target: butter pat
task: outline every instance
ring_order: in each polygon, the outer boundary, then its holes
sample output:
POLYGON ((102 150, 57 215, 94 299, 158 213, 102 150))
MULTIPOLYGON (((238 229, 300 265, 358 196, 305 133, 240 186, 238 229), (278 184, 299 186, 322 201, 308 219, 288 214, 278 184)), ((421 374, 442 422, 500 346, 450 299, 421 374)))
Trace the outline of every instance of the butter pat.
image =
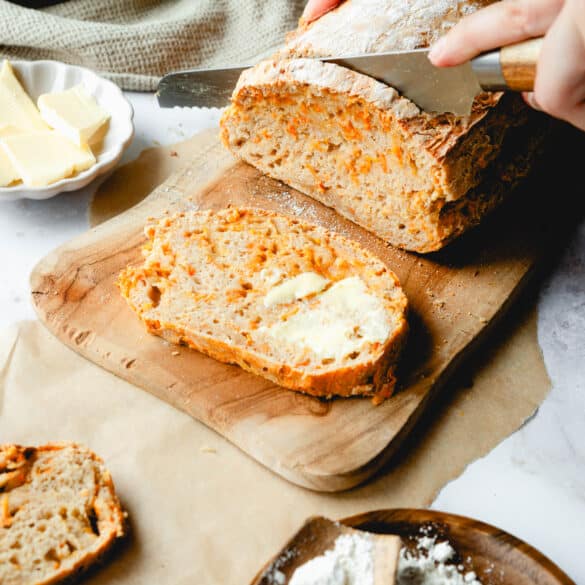
POLYGON ((322 291, 330 281, 315 273, 311 272, 306 272, 286 281, 270 290, 266 295, 264 299, 264 306, 269 307, 294 301, 322 291))
POLYGON ((11 135, 26 133, 22 130, 21 130, 14 126, 10 125, 1 125, 0 123, 0 139, 1 139, 8 136, 13 136, 11 135))
POLYGON ((261 329, 275 340, 309 349, 321 359, 341 360, 363 349, 371 343, 385 343, 391 329, 388 316, 380 299, 369 292, 364 282, 358 277, 350 277, 336 283, 316 298, 314 304, 306 306, 286 321, 261 329))
POLYGON ((36 187, 45 186, 87 169, 97 162, 88 148, 80 148, 56 132, 52 131, 46 132, 14 134, 0 139, 0 144, 19 176, 27 186, 36 187))
POLYGON ((93 97, 82 86, 78 85, 68 90, 61 92, 41 95, 38 100, 38 106, 42 117, 46 123, 80 147, 98 142, 103 138, 110 118, 109 114, 98 105, 93 97))
POLYGON ((7 126, 12 126, 20 130, 30 132, 45 131, 49 129, 43 121, 36 107, 24 90, 15 75, 11 65, 7 60, 5 60, 0 71, 0 127, 7 126))
POLYGON ((10 160, 3 150, 0 148, 0 187, 5 187, 9 186, 18 181, 20 177, 18 173, 12 164, 10 160))

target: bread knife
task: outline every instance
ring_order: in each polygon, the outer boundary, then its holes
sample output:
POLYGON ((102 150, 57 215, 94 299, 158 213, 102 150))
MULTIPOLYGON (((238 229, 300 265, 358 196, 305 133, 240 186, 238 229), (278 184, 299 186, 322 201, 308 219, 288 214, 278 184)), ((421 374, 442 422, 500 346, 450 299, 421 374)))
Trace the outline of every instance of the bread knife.
MULTIPOLYGON (((321 61, 333 63, 369 76, 395 88, 425 111, 434 112, 451 112, 458 115, 469 115, 475 97, 482 91, 532 91, 542 39, 534 39, 484 54, 463 65, 439 69, 432 65, 428 58, 429 49, 425 49, 334 58, 320 58, 321 61)), ((225 68, 189 70, 168 74, 159 83, 157 96, 160 107, 222 107, 226 105, 241 73, 250 66, 225 68)))

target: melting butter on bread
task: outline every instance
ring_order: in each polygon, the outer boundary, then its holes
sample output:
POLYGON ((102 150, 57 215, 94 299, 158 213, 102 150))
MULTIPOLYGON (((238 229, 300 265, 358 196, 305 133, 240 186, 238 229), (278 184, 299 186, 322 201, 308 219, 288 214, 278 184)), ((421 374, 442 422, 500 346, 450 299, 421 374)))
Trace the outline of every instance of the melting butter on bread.
POLYGON ((101 459, 84 447, 71 443, 55 443, 36 448, 13 445, 0 445, 0 584, 5 585, 47 585, 57 583, 96 562, 124 532, 124 515, 114 489, 112 480, 101 459))
POLYGON ((390 395, 395 383, 394 372, 407 332, 407 301, 395 275, 376 257, 356 243, 323 228, 269 211, 244 208, 228 208, 218 211, 189 211, 167 216, 148 225, 143 265, 125 268, 118 281, 122 294, 150 331, 172 342, 185 344, 223 362, 232 363, 290 389, 324 397, 362 395, 374 396, 379 401, 390 395))

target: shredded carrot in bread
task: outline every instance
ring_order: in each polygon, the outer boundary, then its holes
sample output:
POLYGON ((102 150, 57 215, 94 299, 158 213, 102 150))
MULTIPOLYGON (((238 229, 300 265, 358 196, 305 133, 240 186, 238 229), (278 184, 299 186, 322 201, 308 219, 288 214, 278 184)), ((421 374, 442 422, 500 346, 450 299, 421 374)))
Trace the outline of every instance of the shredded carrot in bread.
POLYGON ((402 166, 403 160, 403 152, 401 147, 397 145, 394 145, 391 150, 391 151, 394 156, 399 162, 402 166))
POLYGON ((345 123, 340 123, 341 130, 344 136, 347 140, 354 140, 358 141, 362 140, 362 135, 360 131, 354 127, 351 121, 345 123))
POLYGON ((9 528, 12 524, 12 518, 9 509, 8 495, 7 493, 3 495, 2 502, 2 516, 0 524, 3 528, 9 528))
POLYGON ((384 173, 388 173, 388 169, 387 160, 385 154, 382 152, 378 152, 377 155, 377 160, 381 165, 384 173))

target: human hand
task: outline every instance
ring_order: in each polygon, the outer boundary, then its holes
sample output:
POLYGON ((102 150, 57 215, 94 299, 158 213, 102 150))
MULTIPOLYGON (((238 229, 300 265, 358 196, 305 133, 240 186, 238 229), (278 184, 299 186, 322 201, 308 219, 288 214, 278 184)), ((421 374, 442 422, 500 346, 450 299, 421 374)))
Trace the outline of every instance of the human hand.
POLYGON ((565 120, 585 131, 585 0, 503 0, 487 7, 463 19, 432 47, 429 57, 436 66, 454 66, 465 62, 485 51, 544 35, 544 41, 537 68, 534 93, 524 95, 526 101, 533 107, 565 120))
POLYGON ((302 18, 304 21, 308 23, 318 19, 326 13, 336 7, 343 0, 308 0, 302 18))

